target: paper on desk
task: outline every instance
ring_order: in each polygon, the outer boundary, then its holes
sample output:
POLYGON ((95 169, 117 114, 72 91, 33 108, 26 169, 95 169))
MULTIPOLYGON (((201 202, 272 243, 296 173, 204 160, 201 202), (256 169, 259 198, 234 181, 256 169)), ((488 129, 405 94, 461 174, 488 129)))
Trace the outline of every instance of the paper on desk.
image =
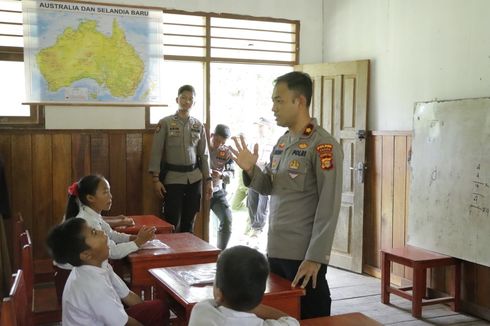
POLYGON ((194 270, 182 270, 172 271, 180 278, 186 283, 191 286, 196 285, 204 285, 213 284, 215 277, 216 272, 216 268, 217 267, 213 266, 209 268, 202 268, 194 270))
POLYGON ((154 239, 147 242, 138 249, 166 249, 170 247, 158 239, 154 239))

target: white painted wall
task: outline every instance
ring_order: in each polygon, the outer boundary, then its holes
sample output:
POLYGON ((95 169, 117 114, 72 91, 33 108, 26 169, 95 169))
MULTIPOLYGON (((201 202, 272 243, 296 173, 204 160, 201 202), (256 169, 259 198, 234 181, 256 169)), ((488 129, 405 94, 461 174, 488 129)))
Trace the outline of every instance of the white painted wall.
MULTIPOLYGON (((322 0, 308 0, 307 5, 303 2, 294 0, 185 0, 117 0, 117 4, 161 7, 169 9, 175 9, 193 12, 199 11, 204 12, 239 14, 261 17, 283 18, 287 19, 300 20, 300 63, 317 63, 322 61, 323 40, 322 5, 322 0)), ((94 129, 100 129, 100 121, 107 121, 106 129, 137 129, 144 125, 144 110, 112 110, 111 119, 106 119, 107 111, 101 110, 100 115, 95 111, 88 115, 86 108, 69 107, 65 108, 57 107, 46 107, 46 129, 53 129, 94 129)), ((95 0, 89 2, 108 4, 108 0, 95 0)))
POLYGON ((490 96, 490 20, 488 16, 490 9, 490 1, 486 0, 324 0, 324 61, 330 62, 363 59, 371 59, 371 81, 368 120, 368 130, 411 130, 414 103, 420 101, 490 96))

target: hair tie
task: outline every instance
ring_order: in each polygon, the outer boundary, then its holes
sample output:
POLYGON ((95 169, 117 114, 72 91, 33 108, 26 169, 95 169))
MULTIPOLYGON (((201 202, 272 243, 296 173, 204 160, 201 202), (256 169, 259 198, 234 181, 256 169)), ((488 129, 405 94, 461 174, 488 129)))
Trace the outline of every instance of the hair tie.
POLYGON ((78 182, 74 182, 73 184, 68 187, 68 194, 72 196, 78 197, 79 191, 78 191, 79 189, 78 182))

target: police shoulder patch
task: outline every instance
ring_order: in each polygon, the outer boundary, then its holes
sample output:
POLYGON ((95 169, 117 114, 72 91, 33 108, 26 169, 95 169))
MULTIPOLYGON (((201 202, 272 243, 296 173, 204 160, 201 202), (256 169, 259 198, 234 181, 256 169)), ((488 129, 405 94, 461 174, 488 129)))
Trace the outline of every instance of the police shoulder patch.
POLYGON ((316 146, 316 150, 318 154, 320 159, 321 169, 324 170, 329 170, 333 168, 334 167, 333 160, 333 145, 331 144, 326 143, 324 144, 320 144, 316 146))

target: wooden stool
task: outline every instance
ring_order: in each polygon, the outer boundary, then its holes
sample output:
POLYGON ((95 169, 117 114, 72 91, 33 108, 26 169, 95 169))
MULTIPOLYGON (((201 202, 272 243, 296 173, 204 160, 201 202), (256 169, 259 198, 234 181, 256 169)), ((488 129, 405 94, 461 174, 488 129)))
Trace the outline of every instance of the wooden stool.
POLYGON ((417 318, 421 318, 422 306, 447 302, 451 302, 452 309, 458 312, 460 304, 460 291, 461 269, 460 262, 458 259, 407 245, 403 248, 381 249, 382 264, 381 281, 381 299, 383 304, 388 304, 390 295, 392 293, 412 301, 412 315, 417 318), (455 269, 453 288, 453 296, 434 299, 423 299, 426 295, 426 269, 430 268, 454 265, 455 269), (390 285, 390 262, 398 263, 413 268, 413 286, 407 287, 395 288, 390 285), (412 294, 407 293, 408 290, 412 290, 412 294))

